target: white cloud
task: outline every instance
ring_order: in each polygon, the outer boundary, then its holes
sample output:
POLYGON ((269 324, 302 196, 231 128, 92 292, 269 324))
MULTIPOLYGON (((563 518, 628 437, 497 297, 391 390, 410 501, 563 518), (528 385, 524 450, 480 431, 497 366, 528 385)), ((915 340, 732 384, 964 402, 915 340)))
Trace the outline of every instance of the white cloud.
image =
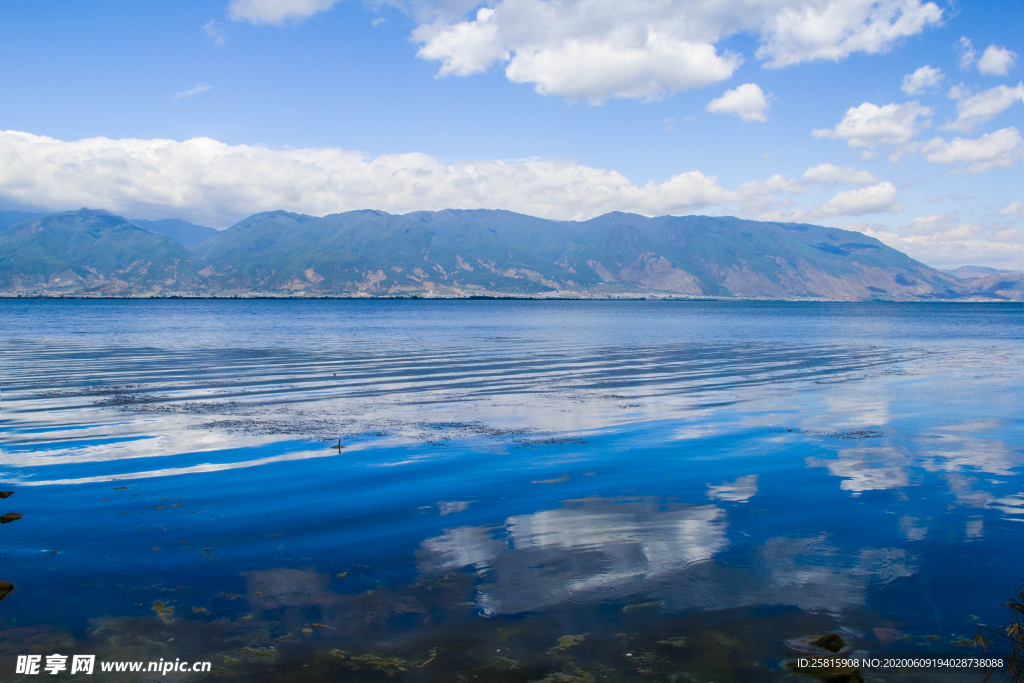
MULTIPOLYGON (((891 182, 882 182, 860 189, 839 192, 819 206, 811 210, 792 208, 792 201, 783 200, 778 207, 771 201, 772 197, 762 192, 759 196, 760 203, 748 202, 743 205, 762 209, 759 214, 750 216, 763 221, 798 222, 816 221, 820 219, 844 215, 856 216, 877 213, 900 213, 906 207, 897 201, 897 189, 891 182)), ((750 182, 740 188, 741 193, 750 182)))
POLYGON ((333 148, 272 150, 262 146, 230 145, 204 137, 185 141, 93 138, 67 142, 22 132, 0 132, 0 199, 12 205, 58 210, 88 206, 144 218, 180 217, 207 225, 225 226, 258 211, 281 209, 318 215, 370 207, 394 213, 451 208, 506 209, 543 217, 582 220, 614 210, 653 215, 688 213, 702 207, 771 202, 771 193, 803 191, 796 182, 777 176, 730 191, 718 185, 715 178, 696 171, 683 172, 661 183, 635 184, 618 172, 561 160, 462 160, 446 165, 433 156, 416 153, 377 156, 333 148))
MULTIPOLYGON (((802 194, 806 189, 794 179, 786 178, 780 174, 776 174, 764 181, 749 181, 740 186, 736 193, 736 198, 741 205, 736 215, 746 218, 755 218, 769 211, 775 203, 775 194, 802 194)), ((784 202, 784 206, 789 206, 792 198, 787 198, 784 202)))
POLYGON ((199 93, 207 91, 212 89, 212 86, 204 83, 197 83, 194 88, 184 91, 179 92, 174 95, 174 99, 187 98, 199 93))
POLYGON ((729 78, 742 61, 739 56, 729 53, 719 56, 711 44, 690 44, 680 41, 659 39, 649 41, 642 49, 605 42, 574 42, 543 50, 517 52, 506 68, 506 76, 514 83, 533 83, 538 94, 557 94, 571 100, 586 99, 595 105, 611 97, 656 100, 671 92, 702 87, 729 78))
POLYGON ((710 43, 685 40, 640 26, 610 27, 600 30, 594 27, 576 26, 583 19, 563 15, 566 8, 543 2, 528 2, 528 8, 506 2, 498 3, 495 9, 481 7, 474 20, 452 24, 424 24, 414 30, 413 39, 423 44, 417 54, 421 58, 442 61, 439 75, 464 76, 485 71, 494 61, 507 61, 506 77, 514 83, 533 83, 537 93, 560 95, 571 100, 584 99, 596 104, 613 97, 656 99, 669 92, 697 88, 729 78, 743 60, 730 52, 721 56, 710 43))
POLYGON ((1015 66, 1017 54, 1003 47, 993 45, 989 45, 984 52, 982 56, 978 61, 978 70, 983 74, 998 76, 1004 76, 1015 66))
POLYGON ((820 59, 838 61, 856 52, 882 53, 905 36, 914 35, 941 21, 942 11, 935 3, 918 0, 728 0, 699 3, 677 0, 501 0, 479 9, 471 20, 453 16, 449 4, 395 0, 426 20, 414 29, 412 39, 420 45, 418 57, 441 62, 439 76, 464 76, 485 71, 496 63, 504 63, 506 78, 516 83, 532 83, 537 92, 598 103, 614 97, 656 99, 672 92, 706 86, 730 78, 743 60, 738 54, 717 52, 716 43, 739 33, 755 33, 759 38, 758 56, 770 69, 820 59))
POLYGON ((753 83, 747 83, 725 92, 722 96, 711 101, 706 107, 707 111, 715 113, 732 113, 738 115, 744 121, 758 121, 763 122, 767 120, 765 112, 769 105, 768 99, 758 85, 753 83))
POLYGON ((825 202, 815 213, 822 216, 851 215, 855 216, 883 212, 898 213, 904 210, 904 206, 897 202, 897 190, 891 182, 883 182, 865 188, 840 192, 825 202))
POLYGON ((904 76, 901 88, 904 93, 912 96, 937 85, 944 79, 944 75, 940 69, 926 65, 919 68, 912 73, 904 76))
POLYGON ((964 265, 980 265, 1006 269, 1024 269, 1024 233, 1007 223, 994 223, 986 224, 961 219, 957 212, 950 212, 943 215, 936 214, 915 217, 909 224, 895 228, 879 225, 856 224, 835 226, 860 231, 904 252, 913 258, 937 267, 954 268, 964 265))
POLYGON ((1024 156, 1024 143, 1017 128, 1008 127, 972 140, 958 137, 948 142, 940 137, 933 138, 923 146, 922 151, 929 162, 944 165, 960 164, 946 172, 949 174, 976 174, 991 170, 1010 167, 1017 160, 1024 156))
POLYGON ((1015 87, 1009 87, 1002 85, 983 91, 975 95, 971 95, 970 90, 961 84, 952 88, 949 93, 950 98, 957 100, 957 119, 944 125, 942 129, 969 132, 976 126, 990 120, 1024 98, 1024 81, 1015 87))
POLYGON ((817 129, 812 131, 813 137, 841 138, 846 140, 850 148, 872 148, 879 144, 904 144, 922 128, 930 125, 931 109, 920 105, 916 100, 902 104, 893 103, 881 106, 866 102, 857 107, 849 108, 843 118, 833 129, 817 129), (919 123, 918 117, 927 119, 919 123))
POLYGON ((201 32, 213 40, 214 44, 218 47, 223 47, 226 42, 226 33, 219 26, 216 21, 211 20, 199 28, 201 32))
POLYGON ((1024 220, 1024 202, 1020 201, 1015 201, 1008 204, 1004 207, 996 211, 997 215, 1004 216, 1014 216, 1024 220))
POLYGON ((247 21, 254 24, 268 24, 283 25, 288 22, 299 22, 315 14, 329 9, 339 0, 231 0, 228 7, 228 16, 235 21, 247 21))
POLYGON ((879 182, 876 175, 867 171, 848 167, 839 167, 829 163, 823 163, 806 170, 802 178, 807 182, 824 184, 827 188, 839 183, 859 185, 871 185, 879 182))
MULTIPOLYGON (((886 52, 902 38, 920 33, 930 25, 937 25, 942 20, 942 10, 932 2, 922 3, 918 0, 828 0, 818 2, 758 3, 763 7, 771 6, 770 16, 761 19, 762 44, 756 53, 759 58, 768 59, 767 67, 780 67, 818 59, 838 61, 856 52, 875 54, 886 52)), ((739 3, 734 3, 735 11, 741 12, 746 9, 739 3)))
POLYGON ((465 76, 485 71, 494 61, 509 58, 508 52, 501 46, 498 38, 499 24, 492 21, 495 11, 489 8, 479 8, 475 21, 460 23, 450 27, 443 27, 420 25, 413 33, 414 40, 424 43, 416 55, 425 59, 442 60, 438 76, 448 75, 465 76))
POLYGON ((966 37, 962 37, 954 44, 954 48, 958 50, 960 54, 959 64, 962 69, 968 68, 975 62, 977 54, 973 47, 972 41, 966 37))
POLYGON ((1018 250, 1024 245, 1024 234, 1005 223, 997 223, 983 224, 979 222, 960 220, 957 212, 951 212, 942 216, 938 215, 922 216, 915 218, 904 230, 906 235, 927 237, 932 242, 961 243, 982 240, 1000 244, 1005 247, 1017 244, 1018 250))
POLYGON ((888 157, 889 162, 894 166, 898 166, 902 165, 903 156, 917 151, 920 145, 915 142, 911 142, 904 145, 890 153, 888 157))

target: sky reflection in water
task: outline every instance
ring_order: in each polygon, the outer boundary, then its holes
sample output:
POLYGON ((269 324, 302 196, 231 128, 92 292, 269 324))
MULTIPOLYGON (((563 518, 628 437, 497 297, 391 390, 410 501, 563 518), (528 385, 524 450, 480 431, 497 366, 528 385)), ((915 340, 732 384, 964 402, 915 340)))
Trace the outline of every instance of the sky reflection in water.
POLYGON ((755 656, 782 658, 800 628, 839 628, 862 647, 925 648, 927 634, 974 636, 977 622, 1003 622, 1005 601, 1024 576, 1021 305, 827 304, 616 302, 149 302, 4 301, 3 483, 17 494, 3 503, 26 517, 5 527, 2 577, 18 587, 0 606, 4 628, 40 627, 96 640, 98 617, 157 624, 150 605, 157 599, 178 605, 177 620, 236 625, 240 633, 211 636, 280 649, 337 646, 360 652, 385 639, 398 647, 461 626, 569 614, 580 632, 614 631, 634 617, 655 632, 673 619, 772 607, 822 620, 778 627, 755 656), (893 631, 909 636, 896 647, 886 640, 893 631))

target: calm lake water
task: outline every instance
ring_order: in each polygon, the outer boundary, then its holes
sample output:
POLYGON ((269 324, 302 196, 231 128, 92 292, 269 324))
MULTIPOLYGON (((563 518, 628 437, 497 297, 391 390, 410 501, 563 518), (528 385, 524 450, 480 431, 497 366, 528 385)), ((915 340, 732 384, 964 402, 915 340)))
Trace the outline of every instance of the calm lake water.
MULTIPOLYGON (((1019 304, 857 304, 601 301, 32 301, 0 300, 2 375, 0 488, 15 492, 0 508, 25 516, 1 527, 0 578, 17 586, 0 604, 0 680, 13 680, 16 654, 92 653, 102 660, 210 660, 215 670, 204 676, 171 673, 153 680, 328 681, 807 681, 782 667, 824 633, 839 632, 851 653, 975 652, 954 642, 1010 620, 1005 603, 1024 579, 1024 308, 1019 304)), ((875 673, 885 680, 981 680, 970 674, 875 673)), ((131 674, 97 674, 92 680, 134 680, 131 674)))

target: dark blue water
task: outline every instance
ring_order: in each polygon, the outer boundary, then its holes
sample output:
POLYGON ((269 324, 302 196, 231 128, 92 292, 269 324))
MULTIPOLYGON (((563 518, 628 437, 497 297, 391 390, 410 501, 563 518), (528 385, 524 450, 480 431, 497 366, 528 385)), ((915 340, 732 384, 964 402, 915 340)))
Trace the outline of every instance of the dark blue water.
POLYGON ((2 300, 2 489, 15 491, 0 507, 25 516, 1 527, 0 577, 16 587, 0 604, 0 678, 13 674, 13 655, 66 649, 112 659, 203 658, 242 680, 784 680, 782 664, 820 634, 839 632, 854 652, 974 652, 953 642, 1010 621, 1005 603, 1024 579, 1024 374, 1020 355, 1024 324, 1021 304, 848 304, 602 301, 26 301, 2 300), (557 650, 559 636, 587 634, 557 650))

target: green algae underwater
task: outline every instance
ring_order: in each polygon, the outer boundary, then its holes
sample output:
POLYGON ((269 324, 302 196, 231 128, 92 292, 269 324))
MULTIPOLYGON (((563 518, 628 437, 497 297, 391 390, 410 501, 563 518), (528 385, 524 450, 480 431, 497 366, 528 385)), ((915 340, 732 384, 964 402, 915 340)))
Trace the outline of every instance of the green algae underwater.
MULTIPOLYGON (((978 653, 976 633, 1011 623, 1006 603, 1024 578, 1024 433, 1021 418, 1020 304, 795 304, 752 302, 1 301, 5 321, 1 475, 5 523, 0 529, 0 681, 14 681, 17 655, 96 654, 98 661, 210 661, 210 673, 94 673, 95 680, 428 681, 583 683, 602 681, 982 681, 984 671, 792 671, 797 657, 978 653)), ((1010 652, 994 638, 989 651, 1010 652)))

